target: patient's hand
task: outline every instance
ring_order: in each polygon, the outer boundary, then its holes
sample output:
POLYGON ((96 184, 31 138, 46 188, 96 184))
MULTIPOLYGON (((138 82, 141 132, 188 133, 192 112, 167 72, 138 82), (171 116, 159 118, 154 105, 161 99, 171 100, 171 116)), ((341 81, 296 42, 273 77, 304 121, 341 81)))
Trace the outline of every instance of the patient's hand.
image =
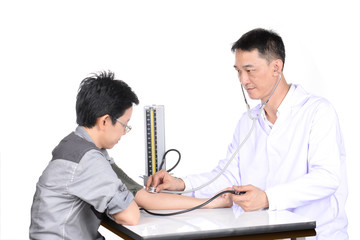
MULTIPOLYGON (((221 195, 205 206, 203 207, 206 208, 223 208, 232 207, 233 203, 230 193, 226 193, 221 195)), ((224 189, 227 190, 229 189, 224 189)))

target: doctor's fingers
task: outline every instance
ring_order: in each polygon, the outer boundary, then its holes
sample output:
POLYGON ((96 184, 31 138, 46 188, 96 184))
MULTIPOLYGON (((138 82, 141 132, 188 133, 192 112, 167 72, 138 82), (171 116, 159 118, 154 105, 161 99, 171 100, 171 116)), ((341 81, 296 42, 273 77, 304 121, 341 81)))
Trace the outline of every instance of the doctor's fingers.
POLYGON ((252 211, 270 207, 269 206, 269 204, 266 193, 260 189, 254 187, 254 189, 250 191, 247 191, 245 194, 241 195, 237 195, 233 194, 232 197, 233 202, 241 207, 246 211, 252 211))
POLYGON ((246 212, 247 210, 248 208, 249 210, 250 205, 250 201, 248 196, 243 195, 239 195, 231 194, 230 196, 233 202, 237 205, 244 209, 246 212))
POLYGON ((160 183, 159 176, 153 175, 152 175, 148 177, 146 184, 146 188, 148 191, 150 187, 158 187, 156 186, 160 183))
POLYGON ((156 187, 163 182, 163 180, 166 176, 166 174, 169 174, 164 170, 160 170, 162 171, 157 172, 153 175, 149 176, 149 178, 148 178, 146 186, 149 187, 151 186, 156 187))
POLYGON ((234 184, 233 188, 235 191, 242 192, 247 192, 257 189, 257 188, 252 185, 236 186, 234 184))
POLYGON ((149 176, 147 179, 146 184, 146 189, 149 190, 149 189, 152 184, 153 180, 153 176, 149 176))
POLYGON ((172 187, 172 186, 169 182, 166 182, 162 183, 156 186, 156 187, 155 191, 158 192, 162 191, 163 190, 173 190, 172 187))
POLYGON ((257 210, 261 208, 260 205, 256 199, 254 199, 254 197, 252 193, 245 193, 247 194, 240 195, 236 195, 232 194, 232 201, 236 204, 240 206, 243 210, 247 212, 249 211, 253 211, 257 210))

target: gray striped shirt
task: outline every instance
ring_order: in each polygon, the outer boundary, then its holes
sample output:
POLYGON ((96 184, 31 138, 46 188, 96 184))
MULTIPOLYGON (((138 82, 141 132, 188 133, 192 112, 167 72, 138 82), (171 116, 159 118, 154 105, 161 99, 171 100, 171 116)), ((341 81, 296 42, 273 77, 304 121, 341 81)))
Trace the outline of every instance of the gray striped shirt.
POLYGON ((75 131, 63 139, 53 151, 53 158, 48 165, 40 177, 36 187, 36 189, 31 210, 31 221, 29 233, 30 239, 74 239, 79 240, 104 239, 98 231, 102 214, 105 213, 109 216, 126 209, 134 199, 133 195, 119 179, 110 164, 111 159, 105 149, 98 149, 91 138, 83 128, 79 126, 75 131))

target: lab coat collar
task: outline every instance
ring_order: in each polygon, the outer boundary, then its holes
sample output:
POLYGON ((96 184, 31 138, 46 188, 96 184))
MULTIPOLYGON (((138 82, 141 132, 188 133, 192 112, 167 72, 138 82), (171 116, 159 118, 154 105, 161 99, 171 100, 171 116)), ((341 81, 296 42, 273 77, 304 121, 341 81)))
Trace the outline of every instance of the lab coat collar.
POLYGON ((289 90, 283 101, 279 107, 278 112, 279 110, 278 118, 274 126, 278 125, 281 126, 284 121, 288 121, 292 116, 298 112, 298 111, 310 97, 309 93, 304 90, 301 85, 293 84, 292 84, 290 89, 289 90))
MULTIPOLYGON (((282 112, 283 113, 290 113, 291 109, 292 98, 294 94, 296 87, 296 85, 292 84, 291 84, 288 92, 277 110, 276 116, 277 116, 278 120, 282 112)), ((269 133, 269 132, 274 126, 274 124, 269 121, 266 116, 265 111, 262 111, 261 114, 262 119, 267 132, 269 133)))
POLYGON ((293 97, 297 86, 293 84, 290 84, 290 88, 288 92, 278 108, 277 113, 277 117, 279 118, 280 114, 284 112, 291 111, 293 97))

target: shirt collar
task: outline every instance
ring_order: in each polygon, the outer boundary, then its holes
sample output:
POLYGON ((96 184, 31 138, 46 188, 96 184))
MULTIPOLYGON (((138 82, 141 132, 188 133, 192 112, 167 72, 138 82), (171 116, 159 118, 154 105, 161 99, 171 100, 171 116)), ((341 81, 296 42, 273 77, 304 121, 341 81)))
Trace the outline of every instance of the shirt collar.
MULTIPOLYGON (((75 134, 83 138, 89 142, 95 143, 91 137, 87 132, 82 126, 77 126, 77 128, 75 130, 75 134)), ((103 153, 105 157, 110 163, 111 164, 115 163, 114 162, 113 158, 110 157, 107 151, 108 150, 101 148, 103 149, 99 149, 101 153, 103 153)))
POLYGON ((277 117, 279 117, 279 115, 283 112, 287 110, 285 109, 290 109, 291 107, 291 101, 292 97, 294 94, 296 87, 294 84, 291 84, 288 92, 283 100, 280 105, 277 111, 277 117))
POLYGON ((82 126, 77 126, 76 131, 75 129, 75 134, 83 138, 89 142, 91 142, 95 144, 95 143, 91 137, 82 126))
MULTIPOLYGON (((291 99, 296 88, 297 87, 293 84, 291 84, 288 92, 278 108, 276 115, 278 119, 281 114, 281 113, 286 111, 286 109, 290 109, 291 105, 291 99)), ((261 115, 265 123, 271 128, 272 128, 274 124, 271 123, 266 117, 265 111, 263 111, 262 110, 261 115)))
MULTIPOLYGON (((269 121, 266 116, 265 111, 264 109, 262 112, 261 110, 261 116, 263 120, 270 128, 271 130, 274 124, 269 121)), ((278 117, 278 113, 277 111, 277 115, 278 117)))

